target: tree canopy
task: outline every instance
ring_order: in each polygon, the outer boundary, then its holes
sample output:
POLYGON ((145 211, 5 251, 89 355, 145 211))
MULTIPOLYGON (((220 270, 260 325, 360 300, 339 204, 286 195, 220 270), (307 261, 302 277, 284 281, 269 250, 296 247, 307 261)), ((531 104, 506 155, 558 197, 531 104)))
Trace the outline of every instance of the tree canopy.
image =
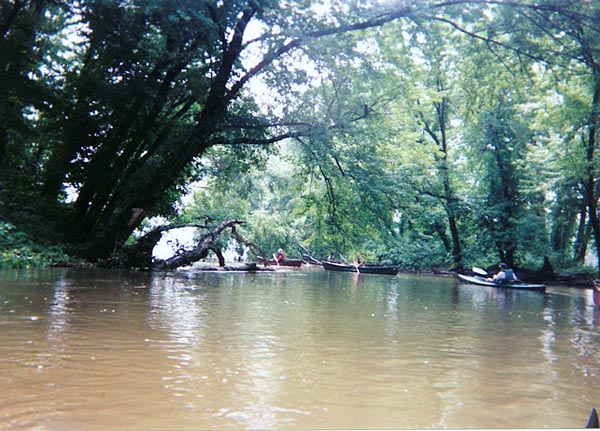
POLYGON ((582 264, 589 243, 600 248, 598 145, 600 110, 600 6, 591 0, 493 1, 481 0, 380 2, 376 1, 286 2, 263 0, 216 2, 209 1, 13 0, 0 4, 0 74, 5 90, 0 96, 0 218, 44 240, 67 244, 71 253, 93 261, 106 259, 122 248, 152 215, 193 223, 202 218, 247 220, 248 237, 267 250, 281 245, 323 256, 334 253, 353 254, 412 267, 441 266, 459 268, 468 263, 503 260, 512 264, 537 265, 547 256, 560 265, 582 264), (202 184, 191 207, 181 211, 180 198, 190 191, 190 184, 202 184))

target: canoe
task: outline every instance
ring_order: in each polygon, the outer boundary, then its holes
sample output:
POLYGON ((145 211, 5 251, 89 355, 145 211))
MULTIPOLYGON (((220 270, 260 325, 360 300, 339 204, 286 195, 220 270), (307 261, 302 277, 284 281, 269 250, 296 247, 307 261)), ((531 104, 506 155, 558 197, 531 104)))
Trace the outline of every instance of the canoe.
POLYGON ((600 306, 600 280, 594 280, 593 287, 593 298, 594 304, 600 306))
POLYGON ((364 264, 358 267, 350 264, 344 264, 333 262, 327 261, 323 261, 322 263, 325 270, 333 271, 346 272, 350 272, 364 274, 398 275, 399 269, 397 266, 381 265, 374 265, 364 264))
MULTIPOLYGON (((282 259, 278 261, 274 259, 269 259, 267 262, 268 265, 273 266, 297 267, 301 267, 304 262, 303 260, 299 259, 282 259)), ((265 263, 265 259, 261 256, 257 257, 257 261, 258 263, 264 265, 265 263)))
POLYGON ((462 280, 474 284, 499 288, 514 289, 526 290, 537 291, 545 291, 545 285, 541 284, 530 284, 522 282, 502 283, 497 283, 478 276, 470 276, 459 274, 458 273, 458 277, 462 280))

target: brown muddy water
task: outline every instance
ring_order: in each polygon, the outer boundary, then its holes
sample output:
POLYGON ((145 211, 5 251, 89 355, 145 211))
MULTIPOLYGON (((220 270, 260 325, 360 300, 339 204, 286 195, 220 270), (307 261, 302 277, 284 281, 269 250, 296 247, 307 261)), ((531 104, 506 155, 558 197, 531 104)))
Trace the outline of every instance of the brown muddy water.
POLYGON ((546 293, 511 291, 460 284, 456 278, 400 275, 395 277, 327 272, 318 268, 260 273, 208 273, 191 270, 160 274, 65 269, 0 271, 0 430, 333 429, 583 428, 592 407, 600 408, 600 309, 593 307, 591 291, 560 286, 549 288, 546 293))

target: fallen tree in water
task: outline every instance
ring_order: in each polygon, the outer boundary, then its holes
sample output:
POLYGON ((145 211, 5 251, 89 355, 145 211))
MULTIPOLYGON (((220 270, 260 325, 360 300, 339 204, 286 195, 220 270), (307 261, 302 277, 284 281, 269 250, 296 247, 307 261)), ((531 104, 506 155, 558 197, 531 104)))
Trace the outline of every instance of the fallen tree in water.
MULTIPOLYGON (((265 255, 261 248, 255 244, 247 240, 236 231, 236 226, 247 223, 243 220, 233 219, 220 222, 215 226, 188 224, 183 225, 159 226, 138 239, 133 245, 125 245, 106 263, 110 266, 116 266, 124 268, 147 269, 166 271, 190 265, 207 257, 211 251, 218 257, 219 267, 225 267, 225 261, 222 251, 222 246, 219 239, 223 232, 230 228, 229 234, 237 240, 252 249, 257 251, 259 255, 265 255), (185 227, 192 227, 207 230, 191 249, 180 248, 175 255, 167 259, 153 259, 152 251, 165 232, 185 227)), ((256 270, 256 266, 249 265, 248 270, 256 270)))

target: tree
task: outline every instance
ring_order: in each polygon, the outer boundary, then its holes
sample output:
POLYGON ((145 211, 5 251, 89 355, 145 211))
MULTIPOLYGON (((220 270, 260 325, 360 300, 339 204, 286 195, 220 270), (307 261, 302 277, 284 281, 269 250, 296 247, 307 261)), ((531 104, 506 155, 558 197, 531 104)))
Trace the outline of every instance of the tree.
MULTIPOLYGON (((598 125, 600 121, 600 62, 598 57, 600 42, 599 9, 597 3, 586 1, 576 3, 572 2, 543 4, 540 8, 532 6, 520 9, 518 15, 512 17, 505 13, 506 23, 514 29, 510 42, 520 53, 535 60, 535 65, 540 69, 557 73, 557 95, 564 100, 559 118, 571 117, 568 124, 558 121, 562 129, 557 127, 555 122, 545 124, 553 133, 561 137, 570 149, 565 148, 563 154, 570 158, 576 154, 576 171, 572 170, 574 166, 568 159, 560 165, 569 167, 564 176, 571 177, 574 171, 578 180, 570 187, 572 202, 582 197, 587 208, 580 206, 576 256, 578 260, 582 258, 585 248, 587 231, 585 226, 587 218, 593 234, 599 265, 600 263, 600 221, 598 217, 598 202, 599 194, 597 150, 598 140, 598 125)), ((560 192, 565 192, 567 188, 562 188, 560 192)))
MULTIPOLYGON (((403 30, 410 35, 408 48, 417 59, 413 61, 411 73, 411 97, 400 99, 399 103, 408 104, 403 109, 416 118, 417 126, 422 130, 421 135, 416 138, 414 143, 420 148, 417 152, 421 161, 430 159, 431 165, 423 168, 426 176, 425 169, 435 173, 424 183, 424 188, 415 186, 418 193, 428 195, 434 198, 434 205, 440 205, 446 216, 445 223, 436 218, 431 218, 433 231, 438 234, 447 253, 451 256, 455 268, 462 268, 462 247, 459 229, 461 206, 454 184, 453 162, 451 146, 452 128, 451 99, 456 79, 449 71, 455 68, 458 59, 453 46, 459 45, 457 40, 453 40, 449 28, 438 23, 418 22, 415 26, 403 30), (427 158, 421 157, 430 152, 427 158)), ((434 212, 430 208, 425 210, 430 215, 434 212)))
POLYGON ((64 32, 69 15, 64 13, 65 3, 61 1, 38 1, 27 1, 1 2, 0 7, 0 81, 4 87, 0 97, 0 193, 0 206, 7 212, 15 214, 14 218, 21 223, 23 219, 30 220, 33 213, 41 209, 34 203, 37 197, 34 188, 40 183, 43 164, 49 144, 48 131, 39 126, 39 118, 49 111, 50 106, 62 103, 53 91, 57 74, 56 69, 64 67, 66 62, 57 57, 62 48, 60 32, 64 32), (46 66, 45 62, 46 58, 57 58, 55 68, 46 66))
MULTIPOLYGON (((194 163, 211 147, 218 144, 267 144, 306 132, 307 126, 274 121, 258 116, 252 101, 244 96, 243 89, 252 78, 286 61, 286 56, 313 39, 380 25, 413 12, 409 7, 388 11, 382 15, 361 17, 356 9, 350 8, 349 24, 328 25, 328 16, 314 16, 310 9, 294 9, 292 16, 273 1, 241 1, 218 3, 181 0, 174 4, 159 2, 132 2, 128 4, 99 0, 64 4, 59 15, 65 23, 77 19, 80 42, 70 46, 54 44, 61 49, 51 59, 43 56, 35 63, 16 71, 20 77, 29 76, 36 69, 40 78, 26 83, 25 88, 44 83, 41 114, 30 120, 32 130, 43 128, 47 131, 42 141, 29 134, 22 140, 31 148, 38 145, 42 154, 36 164, 38 176, 35 189, 47 206, 63 202, 66 185, 76 192, 75 202, 64 209, 69 211, 63 229, 68 240, 78 246, 80 254, 92 260, 106 257, 124 242, 145 217, 166 211, 188 179, 194 177, 194 163), (246 30, 252 21, 264 25, 262 34, 254 40, 245 39, 246 30), (244 65, 244 52, 257 45, 259 58, 248 66, 244 65), (67 68, 57 58, 70 58, 67 68)), ((19 53, 36 50, 41 32, 34 32, 54 19, 50 9, 55 3, 37 2, 30 8, 18 7, 24 4, 16 1, 13 8, 8 7, 2 12, 15 13, 24 20, 33 15, 43 23, 33 28, 29 43, 19 53)))
MULTIPOLYGON (((510 66, 545 64, 555 58, 574 59, 591 71, 596 70, 597 6, 586 1, 583 8, 572 4, 471 1, 447 2, 410 2, 397 6, 332 1, 327 9, 314 9, 312 1, 287 10, 276 0, 219 2, 182 0, 176 2, 87 0, 76 3, 36 1, 15 1, 2 6, 2 75, 11 86, 0 98, 0 108, 8 114, 0 129, 0 151, 9 156, 0 175, 3 216, 21 221, 15 202, 31 202, 26 212, 44 215, 80 255, 92 260, 104 259, 121 246, 147 216, 175 214, 177 200, 190 181, 201 179, 206 172, 203 160, 211 148, 222 145, 246 148, 238 153, 239 160, 253 157, 249 146, 264 146, 293 137, 306 149, 307 175, 318 173, 326 184, 320 195, 305 195, 319 204, 306 209, 326 208, 329 216, 326 228, 335 227, 337 235, 352 224, 350 214, 359 204, 370 209, 357 219, 373 238, 395 238, 398 209, 410 200, 392 185, 393 172, 385 155, 393 147, 376 128, 377 120, 389 121, 378 109, 391 100, 390 95, 371 86, 365 75, 380 74, 372 82, 383 83, 386 51, 368 55, 378 28, 405 18, 418 22, 438 21, 486 45, 470 57, 485 53, 506 65, 505 52, 514 52, 510 66), (286 101, 262 110, 264 101, 248 90, 249 83, 259 78, 269 86, 274 99, 286 101), (354 63, 370 68, 356 79, 346 80, 354 63), (322 97, 312 107, 304 97, 320 92, 322 97), (341 187, 347 181, 353 188, 341 187)), ((442 201, 453 255, 460 256, 458 230, 451 225, 456 217, 451 182, 440 181, 442 201)), ((442 150, 438 159, 439 172, 444 172, 444 114, 433 121, 423 110, 422 124, 432 132, 427 134, 442 150)), ((593 164, 596 141, 597 101, 594 95, 585 128, 588 166, 593 164)), ((595 166, 583 178, 589 208, 595 207, 595 166)), ((448 106, 437 97, 432 105, 442 112, 448 106)), ((595 211, 588 211, 592 227, 594 223, 595 211)), ((437 230, 443 242, 446 228, 437 230)), ((493 113, 494 106, 488 103, 485 110, 493 113)))

